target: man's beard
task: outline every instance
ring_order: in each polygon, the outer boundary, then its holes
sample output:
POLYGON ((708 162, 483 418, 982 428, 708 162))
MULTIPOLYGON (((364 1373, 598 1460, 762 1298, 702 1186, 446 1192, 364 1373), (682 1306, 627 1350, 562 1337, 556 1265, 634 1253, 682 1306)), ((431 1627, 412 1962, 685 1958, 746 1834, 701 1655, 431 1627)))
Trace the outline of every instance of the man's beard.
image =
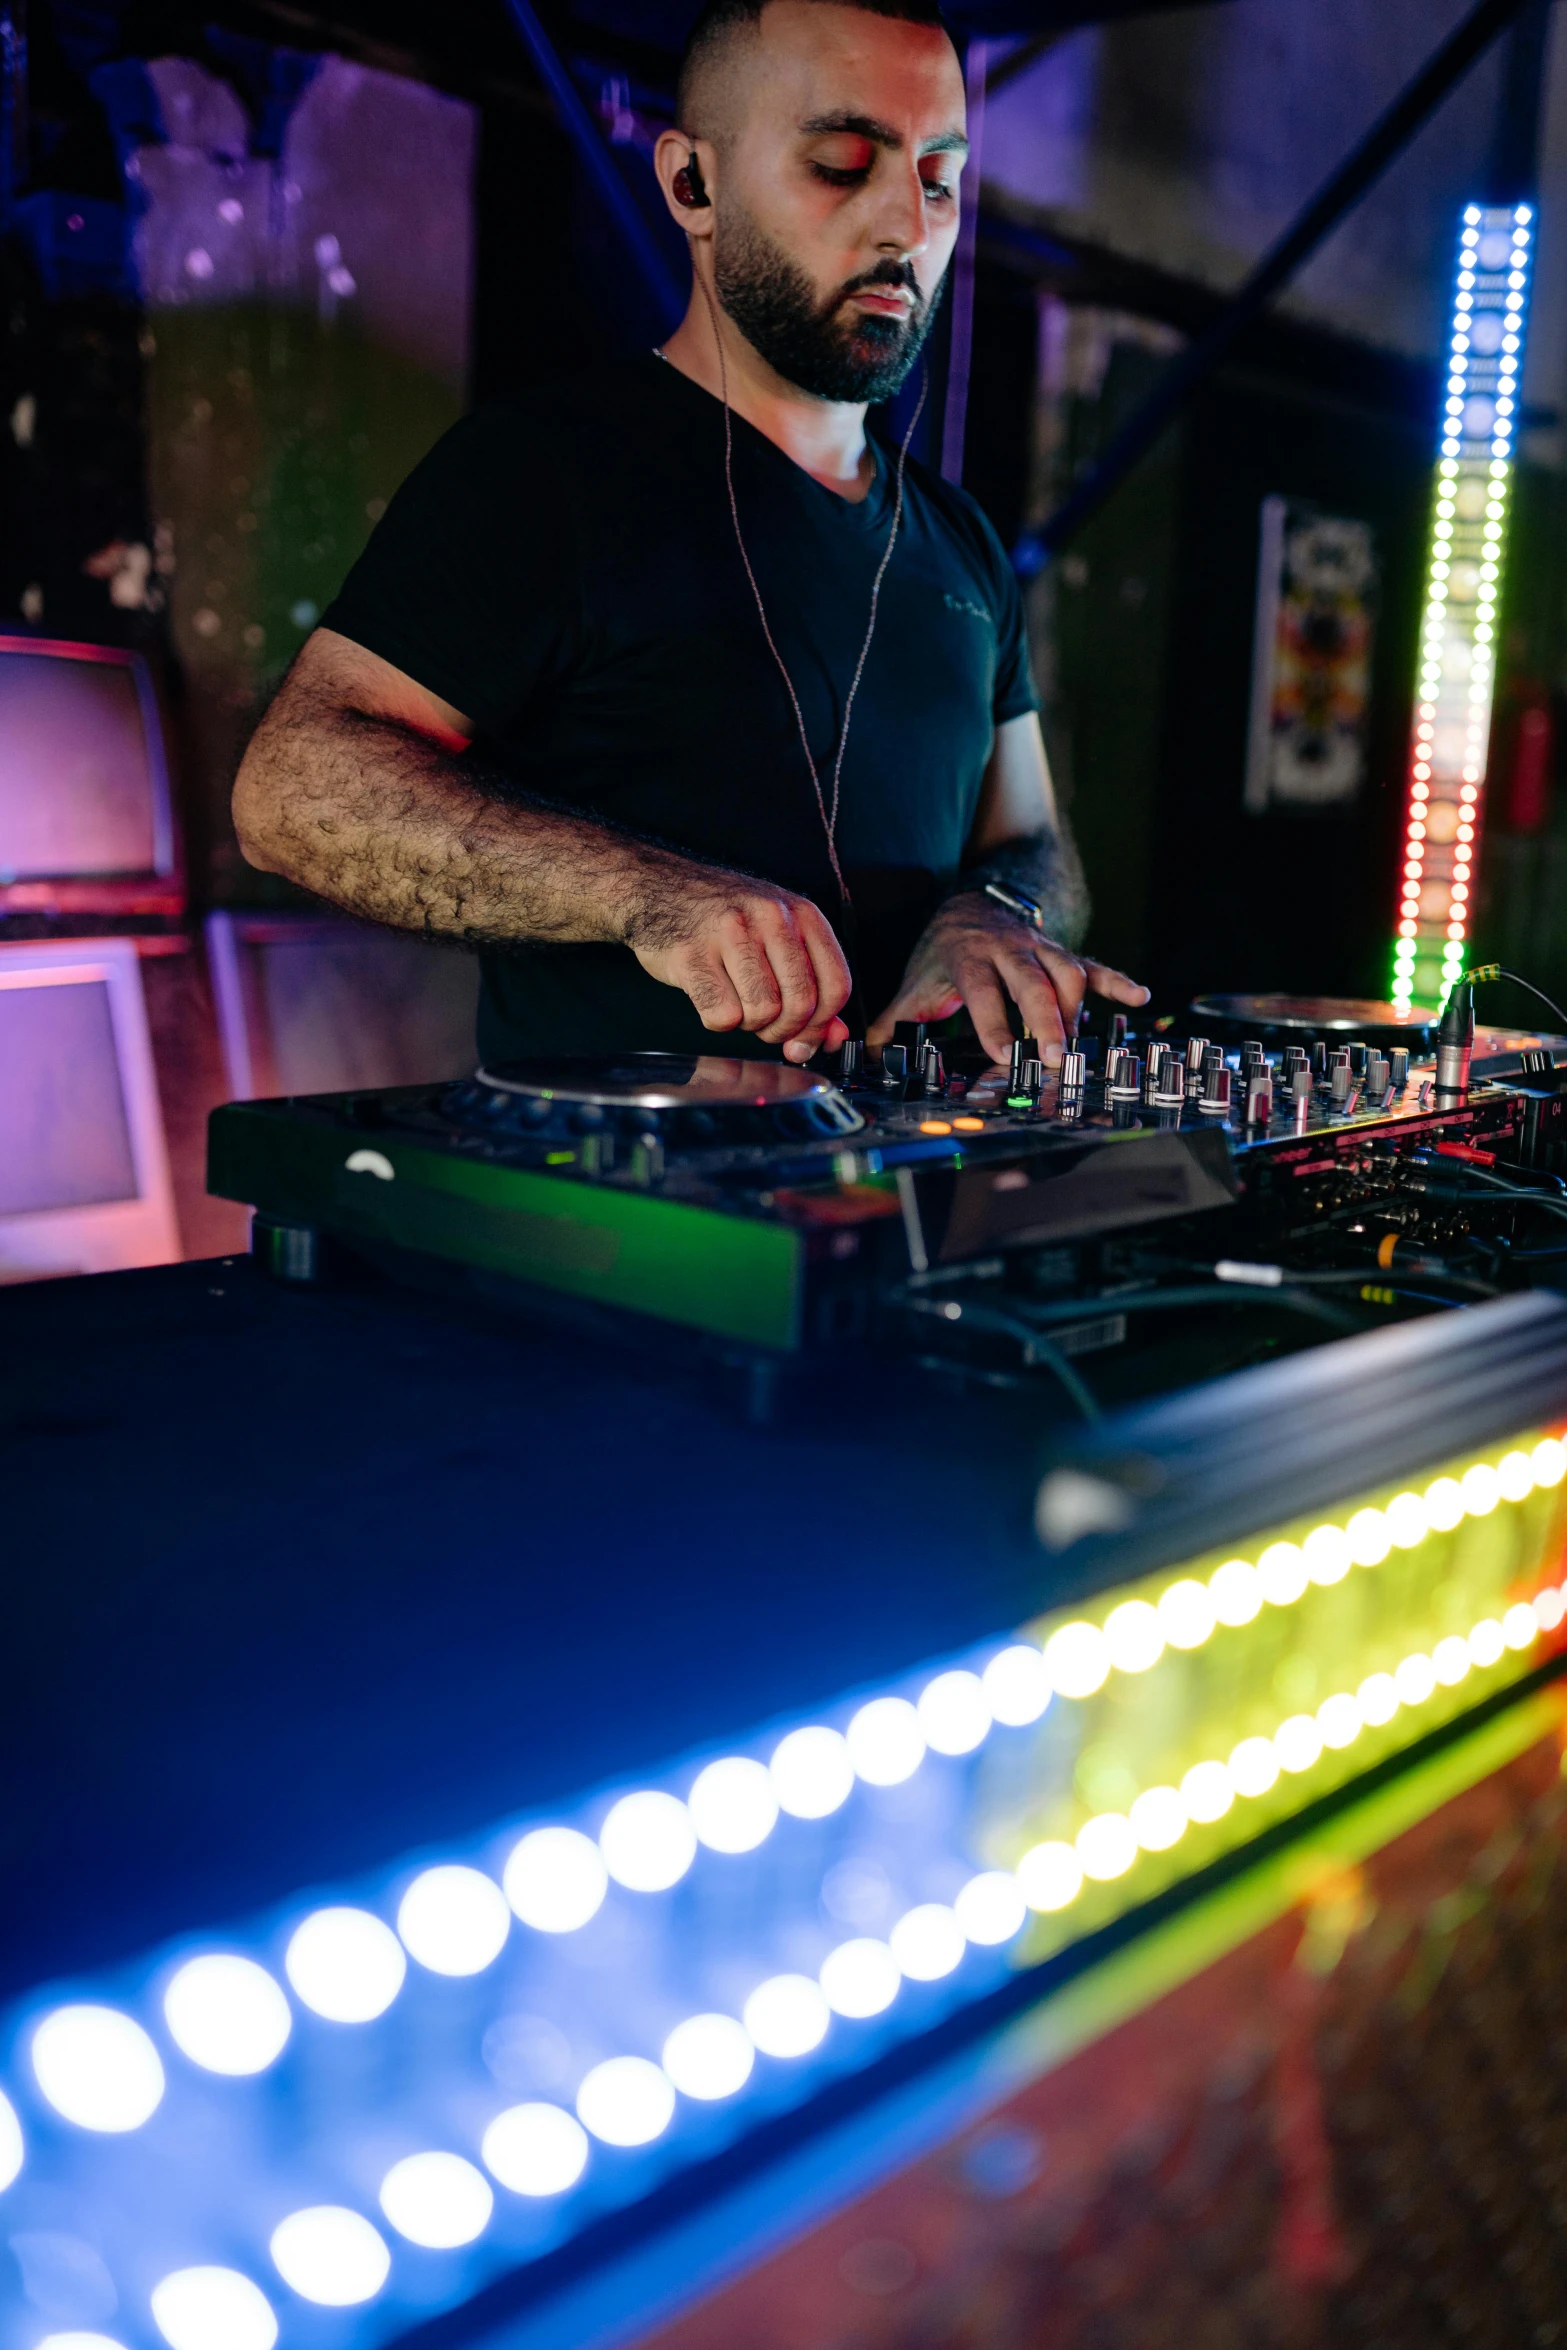
POLYGON ((812 396, 828 401, 861 404, 885 401, 899 389, 916 361, 929 328, 933 306, 922 297, 910 266, 885 260, 837 290, 825 303, 819 303, 804 271, 749 218, 718 229, 714 254, 715 285, 723 307, 761 356, 780 375, 812 396), (843 310, 850 293, 875 285, 906 287, 914 297, 907 319, 843 310))

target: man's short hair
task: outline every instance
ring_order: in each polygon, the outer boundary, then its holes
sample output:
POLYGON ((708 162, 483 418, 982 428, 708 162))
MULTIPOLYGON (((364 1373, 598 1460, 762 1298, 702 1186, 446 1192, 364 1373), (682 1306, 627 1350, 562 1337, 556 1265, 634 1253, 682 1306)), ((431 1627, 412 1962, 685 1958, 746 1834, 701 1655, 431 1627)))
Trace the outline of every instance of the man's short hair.
MULTIPOLYGON (((701 121, 701 83, 734 41, 758 30, 767 0, 707 0, 690 33, 683 52, 677 87, 677 123, 694 135, 713 135, 701 121)), ((946 28, 938 0, 834 0, 838 4, 896 21, 946 28)))

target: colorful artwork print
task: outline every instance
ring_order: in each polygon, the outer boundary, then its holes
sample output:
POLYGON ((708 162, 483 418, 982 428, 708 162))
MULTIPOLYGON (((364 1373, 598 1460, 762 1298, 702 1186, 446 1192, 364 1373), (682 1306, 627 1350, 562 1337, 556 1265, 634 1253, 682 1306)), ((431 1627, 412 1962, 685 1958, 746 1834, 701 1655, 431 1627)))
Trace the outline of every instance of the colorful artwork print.
POLYGON ((1366 774, 1366 737, 1378 570, 1372 530, 1364 521, 1326 515, 1284 497, 1268 497, 1262 506, 1252 705, 1244 806, 1256 814, 1277 806, 1313 809, 1341 806, 1357 797, 1366 774))

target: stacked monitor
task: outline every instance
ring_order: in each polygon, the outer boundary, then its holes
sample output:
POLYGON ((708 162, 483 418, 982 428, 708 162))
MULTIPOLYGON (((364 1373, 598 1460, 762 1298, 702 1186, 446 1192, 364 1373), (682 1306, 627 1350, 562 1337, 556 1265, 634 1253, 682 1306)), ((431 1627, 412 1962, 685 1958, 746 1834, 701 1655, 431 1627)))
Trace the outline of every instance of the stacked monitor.
POLYGON ((336 917, 284 913, 218 912, 207 917, 206 940, 228 1095, 240 1100, 431 1082, 466 1075, 473 1067, 478 980, 476 960, 463 950, 336 917))
MULTIPOLYGON (((0 1281, 168 1262, 181 1254, 139 955, 187 950, 184 883, 156 698, 146 661, 130 650, 23 635, 0 635, 0 1281)), ((209 916, 206 940, 227 1094, 240 1098, 419 1082, 463 1075, 472 1068, 477 971, 470 955, 327 915, 235 912, 209 916)))
POLYGON ((112 929, 122 921, 167 935, 183 912, 184 892, 157 706, 146 662, 129 650, 28 636, 0 635, 0 1281, 174 1261, 180 1246, 136 939, 61 932, 112 929), (47 940, 25 934, 54 925, 47 940))
POLYGON ((129 939, 96 938, 0 945, 0 1281, 172 1262, 181 1253, 136 945, 129 939))
POLYGON ((129 650, 31 637, 0 636, 0 915, 179 918, 184 896, 157 705, 145 661, 129 650))

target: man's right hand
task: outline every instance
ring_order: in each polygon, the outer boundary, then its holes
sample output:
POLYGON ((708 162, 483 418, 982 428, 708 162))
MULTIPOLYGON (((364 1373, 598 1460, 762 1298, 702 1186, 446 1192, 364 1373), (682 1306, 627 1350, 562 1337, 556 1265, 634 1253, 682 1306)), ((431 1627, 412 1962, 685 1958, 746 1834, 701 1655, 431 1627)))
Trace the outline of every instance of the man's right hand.
POLYGON ((785 1060, 804 1064, 820 1049, 841 1045, 849 1031, 838 1015, 851 990, 850 972, 831 926, 812 901, 748 876, 698 865, 673 856, 652 863, 625 927, 625 942, 652 977, 686 992, 707 1029, 721 1033, 741 1028, 782 1047, 785 1060))

